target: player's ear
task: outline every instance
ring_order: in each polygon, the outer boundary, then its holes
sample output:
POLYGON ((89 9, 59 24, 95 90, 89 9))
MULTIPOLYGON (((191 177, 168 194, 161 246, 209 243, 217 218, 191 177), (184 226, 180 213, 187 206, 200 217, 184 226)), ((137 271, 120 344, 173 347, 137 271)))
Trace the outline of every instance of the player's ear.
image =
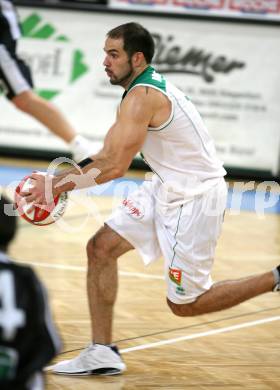
POLYGON ((139 67, 139 66, 143 65, 144 62, 146 62, 143 52, 137 52, 133 54, 132 59, 133 64, 135 67, 139 67))

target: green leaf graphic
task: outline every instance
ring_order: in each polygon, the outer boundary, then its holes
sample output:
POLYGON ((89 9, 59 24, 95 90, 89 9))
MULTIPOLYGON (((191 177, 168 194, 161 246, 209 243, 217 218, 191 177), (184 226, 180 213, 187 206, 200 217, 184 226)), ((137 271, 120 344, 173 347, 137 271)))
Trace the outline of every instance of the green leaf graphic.
POLYGON ((29 16, 24 20, 21 22, 22 32, 22 33, 24 37, 28 37, 30 36, 32 31, 41 21, 42 20, 40 16, 39 18, 39 15, 34 13, 29 16))
POLYGON ((56 40, 59 41, 69 42, 69 38, 64 35, 61 35, 57 37, 56 40))
POLYGON ((43 98, 47 100, 50 100, 60 93, 60 91, 56 90, 36 90, 37 94, 43 98))
POLYGON ((37 14, 33 13, 24 20, 23 20, 21 24, 22 28, 23 36, 26 37, 40 39, 47 39, 54 35, 56 33, 56 29, 51 25, 47 23, 43 25, 39 26, 42 22, 42 18, 37 14))
POLYGON ((73 57, 73 64, 72 73, 70 81, 72 82, 79 78, 81 75, 88 71, 88 67, 83 61, 84 56, 82 52, 79 50, 75 50, 73 57))
POLYGON ((52 36, 56 31, 50 24, 46 24, 31 36, 33 38, 42 39, 46 39, 52 36))

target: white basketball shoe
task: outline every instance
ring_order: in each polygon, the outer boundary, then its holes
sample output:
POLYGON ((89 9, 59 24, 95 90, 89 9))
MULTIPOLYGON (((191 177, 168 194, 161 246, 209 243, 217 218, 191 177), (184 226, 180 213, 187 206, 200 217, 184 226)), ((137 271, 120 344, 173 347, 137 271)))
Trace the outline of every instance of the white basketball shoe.
POLYGON ((272 271, 273 273, 276 281, 277 280, 278 280, 277 284, 274 286, 273 291, 276 292, 280 292, 280 280, 279 282, 280 276, 280 265, 279 265, 272 271))
POLYGON ((80 353, 77 357, 70 360, 63 361, 52 366, 47 369, 57 374, 66 375, 86 376, 87 375, 113 375, 120 374, 126 370, 126 366, 121 357, 116 346, 107 346, 99 344, 92 344, 80 353))
POLYGON ((69 143, 69 147, 72 154, 73 158, 76 162, 79 162, 88 157, 94 155, 97 151, 93 144, 88 140, 84 137, 80 135, 76 135, 73 140, 69 143))

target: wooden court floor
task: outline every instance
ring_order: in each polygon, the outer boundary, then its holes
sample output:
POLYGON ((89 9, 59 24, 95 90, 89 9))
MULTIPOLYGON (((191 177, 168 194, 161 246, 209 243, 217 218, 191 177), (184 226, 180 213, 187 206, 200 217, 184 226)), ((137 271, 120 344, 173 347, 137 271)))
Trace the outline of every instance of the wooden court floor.
MULTIPOLYGON (((193 318, 174 317, 165 304, 165 283, 163 279, 163 260, 145 268, 136 252, 130 252, 119 259, 120 287, 115 311, 114 338, 122 352, 128 369, 124 375, 112 377, 68 377, 46 373, 47 390, 99 390, 208 389, 225 389, 229 390, 244 389, 272 390, 280 389, 280 294, 269 293, 225 311, 193 318)), ((85 245, 88 239, 101 225, 112 209, 113 197, 77 195, 73 196, 63 220, 64 226, 35 227, 20 220, 19 233, 11 249, 12 256, 19 261, 32 264, 48 288, 51 305, 64 344, 63 353, 54 360, 59 361, 73 357, 90 342, 90 330, 85 287, 86 265, 85 245), (88 217, 90 209, 96 212, 88 217)), ((262 218, 249 211, 237 213, 228 210, 217 249, 213 276, 214 280, 237 278, 271 269, 280 263, 280 217, 276 214, 267 214, 262 218)))

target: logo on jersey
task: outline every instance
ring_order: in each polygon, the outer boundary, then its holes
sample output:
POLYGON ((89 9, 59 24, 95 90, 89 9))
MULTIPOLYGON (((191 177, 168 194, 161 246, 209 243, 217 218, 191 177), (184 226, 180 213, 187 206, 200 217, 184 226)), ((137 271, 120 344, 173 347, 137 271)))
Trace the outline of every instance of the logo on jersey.
POLYGON ((153 80, 160 82, 162 82, 163 77, 158 73, 155 71, 153 71, 152 76, 151 76, 153 80))
POLYGON ((169 277, 171 281, 175 283, 179 286, 181 285, 182 273, 182 271, 178 269, 174 268, 169 268, 169 277))
POLYGON ((128 199, 124 199, 122 203, 122 205, 126 213, 132 217, 136 219, 142 219, 144 215, 144 213, 143 206, 142 208, 139 204, 132 200, 128 199))

